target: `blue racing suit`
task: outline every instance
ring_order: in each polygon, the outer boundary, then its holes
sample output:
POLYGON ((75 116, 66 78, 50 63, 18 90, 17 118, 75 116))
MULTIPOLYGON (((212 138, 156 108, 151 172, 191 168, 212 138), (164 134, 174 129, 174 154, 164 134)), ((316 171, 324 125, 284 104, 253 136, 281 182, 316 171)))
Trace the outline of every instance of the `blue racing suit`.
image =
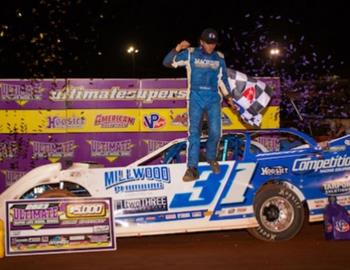
POLYGON ((222 95, 225 96, 229 95, 229 85, 227 77, 226 64, 222 53, 215 51, 210 54, 206 53, 202 48, 188 48, 177 53, 175 48, 167 54, 163 61, 163 66, 175 68, 181 66, 185 66, 187 70, 188 89, 189 93, 187 102, 188 110, 188 131, 189 133, 187 151, 187 166, 197 168, 199 159, 201 128, 201 121, 204 112, 207 112, 209 132, 206 147, 206 157, 207 161, 212 161, 216 160, 217 148, 221 135, 221 107, 222 95))

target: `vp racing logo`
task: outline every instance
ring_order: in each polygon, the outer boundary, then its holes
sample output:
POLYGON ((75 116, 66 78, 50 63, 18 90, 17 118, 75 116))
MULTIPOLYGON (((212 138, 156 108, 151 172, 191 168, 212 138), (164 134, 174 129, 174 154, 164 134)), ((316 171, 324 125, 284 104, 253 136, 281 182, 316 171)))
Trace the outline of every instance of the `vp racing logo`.
POLYGON ((310 172, 321 173, 338 172, 343 171, 350 170, 350 159, 347 155, 341 156, 337 155, 336 157, 332 157, 327 159, 311 159, 311 157, 299 159, 296 159, 293 164, 292 171, 295 173, 305 173, 310 172))
POLYGON ((168 167, 162 166, 156 166, 154 167, 145 167, 129 169, 123 169, 106 172, 104 174, 105 184, 105 188, 109 189, 114 187, 115 193, 124 192, 135 192, 153 190, 159 190, 164 189, 164 183, 170 183, 170 171, 168 167))
POLYGON ((155 113, 152 113, 152 114, 144 116, 143 124, 146 128, 153 129, 157 129, 162 127, 165 126, 166 122, 164 118, 162 118, 159 114, 155 113))

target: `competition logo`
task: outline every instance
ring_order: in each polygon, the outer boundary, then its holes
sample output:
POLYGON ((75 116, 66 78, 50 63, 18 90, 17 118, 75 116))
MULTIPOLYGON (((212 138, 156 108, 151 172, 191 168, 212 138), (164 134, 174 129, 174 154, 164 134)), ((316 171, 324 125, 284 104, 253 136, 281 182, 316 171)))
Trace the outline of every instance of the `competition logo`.
POLYGON ((22 85, 16 84, 0 83, 0 100, 9 101, 14 101, 21 106, 25 105, 28 101, 38 100, 42 100, 42 94, 44 91, 43 87, 38 86, 28 85, 20 84, 22 85))
POLYGON ((143 123, 144 127, 151 129, 156 129, 164 127, 166 123, 165 119, 160 116, 160 115, 156 113, 151 113, 153 114, 145 115, 144 118, 143 123))
POLYGON ((86 121, 85 117, 77 117, 75 116, 62 118, 57 116, 51 116, 47 117, 47 119, 48 125, 47 123, 47 128, 52 129, 56 129, 83 128, 84 125, 86 121))
POLYGON ((71 86, 64 89, 58 90, 52 90, 49 94, 49 98, 54 101, 121 101, 141 101, 145 103, 152 103, 158 100, 185 100, 187 96, 187 89, 121 89, 118 87, 113 87, 110 89, 87 89, 82 86, 71 86))
POLYGON ((69 140, 71 141, 61 142, 52 143, 46 142, 32 141, 31 144, 33 148, 33 158, 36 159, 47 159, 51 161, 52 163, 56 162, 62 158, 69 157, 73 157, 76 146, 77 147, 74 143, 74 140, 69 140))
POLYGON ((322 173, 337 172, 343 171, 350 170, 350 159, 347 155, 341 156, 337 155, 336 157, 332 157, 327 159, 316 159, 312 160, 309 156, 309 158, 296 159, 293 164, 292 171, 295 172, 318 172, 322 173))
POLYGON ((151 140, 151 139, 149 140, 144 140, 142 141, 146 144, 147 148, 147 154, 148 154, 155 151, 156 150, 165 145, 170 141, 155 140, 151 140))
POLYGON ((12 185, 14 183, 24 175, 27 173, 23 171, 5 170, 1 170, 1 171, 5 176, 5 183, 6 187, 8 187, 12 185))
POLYGON ((168 167, 164 166, 156 166, 154 167, 144 167, 129 169, 111 171, 104 174, 105 184, 105 188, 109 189, 113 187, 116 193, 123 192, 131 192, 144 191, 164 189, 164 183, 170 183, 170 171, 168 167), (131 182, 138 182, 136 183, 130 183, 131 182))
POLYGON ((101 126, 101 128, 126 128, 135 124, 135 117, 133 117, 122 115, 104 115, 100 114, 96 116, 94 123, 95 126, 101 126))
POLYGON ((11 141, 7 142, 0 142, 0 161, 7 159, 11 159, 16 157, 18 153, 18 146, 16 142, 17 141, 11 141))
POLYGON ((131 152, 134 145, 132 144, 130 139, 126 140, 120 141, 100 141, 96 140, 86 141, 90 144, 91 148, 91 156, 94 157, 105 157, 108 161, 112 162, 116 160, 118 157, 125 156, 131 156, 131 152))

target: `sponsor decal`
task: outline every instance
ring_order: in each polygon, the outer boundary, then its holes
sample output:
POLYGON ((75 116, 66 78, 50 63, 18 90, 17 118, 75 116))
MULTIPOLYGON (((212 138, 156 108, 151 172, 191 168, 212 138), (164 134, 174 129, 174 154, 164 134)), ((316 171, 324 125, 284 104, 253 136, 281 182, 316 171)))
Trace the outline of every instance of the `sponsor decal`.
POLYGON ((12 244, 31 243, 35 243, 43 241, 41 237, 29 237, 27 238, 12 238, 11 241, 12 244))
POLYGON ((67 237, 60 235, 62 236, 56 236, 50 237, 49 244, 55 246, 59 246, 68 245, 69 243, 69 239, 68 241, 67 237))
POLYGON ((152 103, 157 100, 182 100, 186 99, 187 93, 187 89, 121 89, 118 87, 113 87, 110 89, 87 89, 82 86, 71 86, 64 89, 57 90, 53 90, 49 92, 49 98, 54 101, 99 101, 103 100, 112 101, 141 101, 145 103, 152 103))
POLYGON ((131 192, 151 190, 155 190, 164 189, 164 183, 170 183, 170 171, 168 167, 164 166, 157 166, 153 167, 144 167, 129 169, 120 170, 116 170, 108 172, 105 172, 104 176, 105 184, 105 188, 108 189, 114 187, 115 192, 131 192), (125 185, 130 182, 134 182, 136 181, 143 181, 140 183, 125 185), (142 182, 146 180, 152 182, 142 182))
POLYGON ((166 214, 165 216, 165 220, 172 220, 176 219, 176 214, 175 213, 173 214, 166 214))
POLYGON ((71 235, 73 236, 69 236, 69 240, 72 241, 81 241, 85 240, 85 235, 71 235))
MULTIPOLYGON (((187 112, 182 113, 180 114, 176 114, 174 117, 174 113, 171 109, 170 112, 171 124, 175 126, 182 126, 187 127, 188 123, 188 116, 187 112)), ((224 126, 228 126, 232 124, 232 122, 228 116, 224 113, 221 114, 222 125, 224 126)))
POLYGON ((318 172, 322 173, 335 172, 350 170, 350 158, 346 155, 341 156, 337 155, 336 157, 332 157, 327 159, 317 159, 311 160, 313 159, 309 158, 296 159, 293 164, 292 171, 295 172, 318 172))
POLYGON ((98 114, 95 119, 94 124, 95 126, 99 126, 102 128, 126 128, 135 124, 135 117, 128 116, 122 115, 106 115, 98 114))
POLYGON ((335 229, 339 232, 344 233, 349 231, 350 230, 350 226, 349 223, 342 219, 338 220, 336 220, 335 225, 335 229))
POLYGON ((93 243, 97 243, 108 242, 109 240, 109 235, 107 234, 102 234, 100 235, 88 235, 87 238, 91 240, 89 241, 93 243))
POLYGON ((4 83, 0 83, 0 100, 9 101, 14 101, 21 106, 25 105, 28 101, 37 100, 42 100, 42 93, 44 92, 44 88, 37 86, 25 84, 17 85, 4 83))
POLYGON ((160 116, 160 115, 156 113, 151 113, 153 114, 145 115, 143 118, 143 123, 144 127, 151 129, 157 129, 162 127, 165 126, 166 122, 166 120, 160 116))
POLYGON ((170 141, 154 140, 148 139, 150 140, 144 140, 142 141, 146 144, 147 148, 147 154, 153 152, 159 148, 167 144, 170 141))
POLYGON ((1 171, 5 176, 5 181, 6 187, 10 186, 11 185, 19 179, 24 175, 27 173, 23 171, 7 170, 1 170, 1 171))
POLYGON ((205 68, 218 69, 219 65, 220 65, 219 61, 215 60, 203 59, 199 58, 195 58, 194 61, 195 66, 201 68, 205 68))
POLYGON ((222 125, 225 126, 230 126, 232 123, 231 119, 223 112, 221 115, 222 125))
POLYGON ((170 117, 172 121, 171 122, 172 125, 179 126, 186 126, 187 128, 188 122, 188 116, 186 112, 184 113, 178 114, 174 116, 174 113, 171 109, 170 111, 170 117))
POLYGON ((168 209, 167 202, 167 198, 166 196, 162 196, 160 197, 155 197, 139 198, 123 200, 119 200, 115 201, 115 206, 114 208, 118 210, 122 210, 122 215, 126 214, 141 213, 148 212, 167 211, 168 209))
POLYGON ((191 213, 187 212, 183 212, 185 213, 178 213, 177 216, 178 219, 187 219, 191 217, 191 213))
POLYGON ((62 118, 58 116, 51 116, 47 117, 47 128, 52 129, 60 129, 79 128, 83 128, 84 124, 85 126, 86 121, 85 117, 77 117, 73 115, 72 117, 66 117, 62 118))
POLYGON ((17 141, 11 141, 7 142, 0 142, 0 161, 2 160, 15 158, 17 156, 18 152, 18 146, 16 142, 17 141))
POLYGON ((230 216, 234 216, 247 214, 251 214, 253 211, 251 207, 231 207, 227 208, 224 208, 219 211, 216 211, 215 214, 221 217, 230 216))
POLYGON ((131 152, 134 145, 132 144, 130 139, 126 140, 120 141, 100 141, 96 140, 86 141, 90 144, 91 150, 90 150, 92 158, 93 157, 105 157, 108 161, 112 162, 116 160, 118 157, 125 156, 131 156, 131 152))
POLYGON ((274 175, 274 176, 278 175, 282 175, 288 173, 288 168, 280 166, 275 166, 273 167, 265 167, 261 168, 261 175, 264 176, 270 176, 274 175))
POLYGON ((49 143, 51 142, 30 141, 33 148, 33 158, 46 159, 50 160, 52 163, 56 162, 62 158, 67 157, 73 157, 75 148, 78 147, 74 144, 74 140, 69 140, 71 141, 61 142, 49 143))
POLYGON ((321 191, 328 195, 337 195, 346 193, 350 192, 350 181, 348 180, 335 180, 337 181, 333 181, 322 184, 321 191))

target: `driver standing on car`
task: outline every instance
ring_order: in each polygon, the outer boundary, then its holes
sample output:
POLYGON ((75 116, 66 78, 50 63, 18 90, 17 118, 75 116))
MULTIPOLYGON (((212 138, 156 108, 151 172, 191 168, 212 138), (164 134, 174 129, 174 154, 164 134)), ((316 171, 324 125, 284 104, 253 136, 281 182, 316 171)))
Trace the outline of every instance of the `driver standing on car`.
POLYGON ((207 113, 209 131, 206 147, 206 158, 214 173, 220 173, 220 167, 216 160, 217 152, 217 148, 221 135, 221 106, 222 96, 224 96, 231 108, 235 109, 230 93, 230 89, 227 77, 226 66, 223 54, 215 50, 218 40, 218 34, 213 28, 207 28, 202 33, 200 37, 200 46, 195 48, 191 47, 189 42, 185 40, 181 42, 167 54, 163 61, 163 65, 167 67, 174 68, 185 66, 187 70, 187 76, 189 93, 187 98, 188 110, 188 129, 189 135, 187 149, 187 169, 183 178, 184 181, 192 181, 199 178, 198 168, 200 145, 201 123, 202 117, 205 112, 207 113))

